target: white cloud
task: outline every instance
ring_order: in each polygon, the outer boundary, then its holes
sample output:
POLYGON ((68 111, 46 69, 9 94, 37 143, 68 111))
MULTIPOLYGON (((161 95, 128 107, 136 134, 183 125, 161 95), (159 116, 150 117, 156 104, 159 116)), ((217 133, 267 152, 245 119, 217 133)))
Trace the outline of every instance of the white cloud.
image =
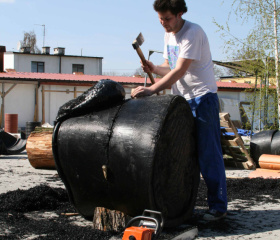
POLYGON ((0 3, 14 3, 16 1, 14 0, 0 0, 0 3))

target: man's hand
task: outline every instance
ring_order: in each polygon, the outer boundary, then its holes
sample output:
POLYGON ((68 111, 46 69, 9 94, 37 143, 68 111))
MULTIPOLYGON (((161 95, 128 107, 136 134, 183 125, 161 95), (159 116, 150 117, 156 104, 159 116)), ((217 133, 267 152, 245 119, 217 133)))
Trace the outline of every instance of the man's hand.
POLYGON ((148 96, 152 95, 154 92, 149 88, 151 87, 146 87, 140 86, 135 89, 134 90, 131 94, 131 97, 134 98, 148 96))
POLYGON ((155 69, 155 65, 150 61, 146 60, 146 61, 144 64, 141 60, 141 66, 144 72, 148 73, 149 72, 153 73, 155 69))

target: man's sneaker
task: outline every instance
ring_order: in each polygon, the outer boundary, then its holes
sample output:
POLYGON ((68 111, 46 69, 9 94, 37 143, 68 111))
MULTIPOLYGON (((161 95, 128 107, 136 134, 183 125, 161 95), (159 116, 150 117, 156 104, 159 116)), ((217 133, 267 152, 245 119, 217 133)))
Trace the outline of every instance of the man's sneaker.
POLYGON ((204 214, 203 219, 203 220, 210 221, 215 221, 223 218, 226 217, 227 213, 225 211, 224 213, 222 212, 217 211, 217 210, 212 209, 208 211, 206 211, 208 212, 204 214))

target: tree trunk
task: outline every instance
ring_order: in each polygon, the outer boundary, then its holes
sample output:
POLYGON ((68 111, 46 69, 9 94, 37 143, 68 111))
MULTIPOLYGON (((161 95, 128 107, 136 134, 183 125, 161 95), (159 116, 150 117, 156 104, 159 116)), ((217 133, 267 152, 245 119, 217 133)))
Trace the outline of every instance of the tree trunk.
POLYGON ((31 133, 27 140, 26 147, 26 149, 29 161, 32 166, 37 169, 55 169, 55 164, 52 151, 52 133, 53 133, 52 129, 50 130, 43 130, 40 127, 40 131, 35 131, 31 133))
POLYGON ((276 1, 277 0, 274 0, 274 30, 275 54, 275 67, 276 85, 277 96, 278 114, 278 127, 280 130, 280 93, 279 84, 280 86, 279 74, 278 69, 279 71, 279 60, 278 53, 279 55, 278 48, 278 25, 277 27, 278 11, 276 1))
POLYGON ((96 229, 103 231, 119 231, 123 230, 128 222, 131 218, 131 217, 119 211, 107 209, 102 207, 96 207, 94 212, 93 221, 93 228, 96 229))

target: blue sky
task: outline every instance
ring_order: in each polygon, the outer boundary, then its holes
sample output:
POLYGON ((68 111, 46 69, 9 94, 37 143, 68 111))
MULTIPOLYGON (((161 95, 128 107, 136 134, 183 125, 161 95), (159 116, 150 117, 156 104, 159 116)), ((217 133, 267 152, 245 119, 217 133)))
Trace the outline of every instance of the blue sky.
MULTIPOLYGON (((24 32, 34 31, 37 36, 37 46, 41 49, 43 42, 43 27, 39 25, 45 25, 46 34, 45 37, 45 45, 51 47, 51 54, 54 47, 65 47, 66 55, 76 55, 91 56, 103 57, 103 72, 128 73, 133 73, 140 65, 138 56, 131 44, 141 31, 145 39, 141 49, 147 58, 149 50, 163 51, 163 39, 164 31, 159 22, 157 14, 152 8, 153 0, 82 0, 78 1, 70 0, 0 0, 0 45, 6 46, 6 51, 17 51, 17 45, 19 41, 23 39, 24 32)), ((213 58, 215 60, 225 60, 231 57, 224 54, 224 42, 217 31, 218 29, 213 22, 214 17, 219 24, 225 24, 230 7, 230 3, 221 4, 222 0, 186 0, 189 11, 183 17, 188 20, 197 23, 202 26, 208 36, 213 58)), ((234 19, 231 23, 231 31, 235 36, 240 37, 246 33, 247 29, 234 19)), ((162 55, 155 52, 150 59, 159 65, 163 60, 162 55)))

